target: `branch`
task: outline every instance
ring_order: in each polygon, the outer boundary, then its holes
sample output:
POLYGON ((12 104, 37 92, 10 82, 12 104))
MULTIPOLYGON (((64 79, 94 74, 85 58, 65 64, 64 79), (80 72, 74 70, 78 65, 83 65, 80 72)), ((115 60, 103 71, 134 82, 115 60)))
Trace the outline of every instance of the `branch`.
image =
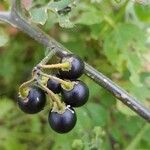
MULTIPOLYGON (((33 25, 27 21, 28 20, 22 17, 23 15, 21 11, 21 9, 20 0, 14 0, 11 12, 11 16, 10 21, 11 19, 11 24, 15 25, 17 27, 25 33, 43 45, 47 48, 52 49, 61 57, 66 54, 71 52, 62 45, 56 41, 48 35, 44 33, 41 29, 34 25, 33 25)), ((120 87, 117 85, 112 81, 101 73, 99 72, 91 66, 86 63, 85 64, 85 74, 92 79, 98 84, 109 91, 109 92, 121 101, 131 109, 143 118, 149 122, 150 122, 150 111, 144 106, 135 98, 130 95, 120 87)))
POLYGON ((10 14, 10 12, 2 11, 0 13, 0 21, 1 23, 5 22, 10 23, 10 17, 11 19, 10 14))

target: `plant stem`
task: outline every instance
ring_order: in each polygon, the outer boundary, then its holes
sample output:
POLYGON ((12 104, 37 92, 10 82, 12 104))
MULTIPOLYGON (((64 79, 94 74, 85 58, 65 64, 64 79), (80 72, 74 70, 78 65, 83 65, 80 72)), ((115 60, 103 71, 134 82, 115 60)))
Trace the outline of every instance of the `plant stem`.
MULTIPOLYGON (((67 54, 68 53, 72 53, 68 50, 62 45, 46 34, 39 28, 37 26, 33 25, 26 20, 28 19, 23 18, 23 13, 22 15, 20 0, 13 0, 13 4, 11 14, 11 18, 8 19, 8 17, 6 14, 6 19, 5 21, 4 16, 0 16, 0 20, 7 22, 19 28, 20 30, 29 35, 29 36, 37 41, 47 48, 49 48, 54 50, 58 53, 56 54, 61 57, 67 54)), ((147 121, 150 122, 150 111, 144 106, 135 98, 130 95, 124 90, 109 79, 100 72, 99 72, 91 66, 86 63, 85 64, 85 74, 92 79, 98 84, 104 88, 121 101, 131 109, 147 121)))
POLYGON ((57 81, 63 85, 63 87, 64 85, 66 89, 72 89, 74 84, 71 82, 65 81, 61 79, 51 75, 46 74, 42 72, 40 72, 40 75, 44 76, 48 78, 53 79, 57 81))
POLYGON ((58 108, 58 110, 62 110, 63 108, 63 106, 58 96, 55 94, 45 86, 40 82, 39 81, 37 82, 44 91, 46 91, 51 98, 54 104, 55 103, 56 103, 58 108))
POLYGON ((28 81, 23 83, 19 88, 19 94, 22 98, 26 98, 27 94, 28 96, 28 91, 29 89, 28 88, 32 85, 35 80, 33 77, 32 79, 28 81))
POLYGON ((69 69, 70 67, 70 63, 68 62, 63 63, 54 64, 46 65, 40 65, 38 66, 44 69, 52 69, 54 68, 59 69, 57 68, 69 69))
POLYGON ((0 22, 2 23, 6 22, 11 24, 10 17, 11 19, 11 13, 9 12, 4 11, 0 11, 0 22))

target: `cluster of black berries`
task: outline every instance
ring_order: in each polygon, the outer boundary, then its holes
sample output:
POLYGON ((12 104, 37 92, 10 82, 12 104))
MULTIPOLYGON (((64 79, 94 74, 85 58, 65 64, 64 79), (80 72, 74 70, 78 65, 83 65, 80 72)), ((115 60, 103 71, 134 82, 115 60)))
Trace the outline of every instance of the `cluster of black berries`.
POLYGON ((77 119, 75 111, 72 107, 78 107, 82 106, 87 102, 89 95, 89 90, 86 84, 78 79, 83 73, 84 69, 84 63, 81 59, 81 58, 75 55, 71 54, 64 56, 61 60, 59 64, 69 64, 69 67, 60 67, 58 73, 49 77, 53 77, 48 79, 46 85, 45 90, 44 90, 39 87, 31 86, 28 90, 24 91, 25 95, 27 91, 27 95, 22 101, 22 98, 18 100, 18 104, 21 110, 25 112, 26 113, 32 114, 40 112, 44 108, 46 101, 46 93, 50 92, 51 94, 54 93, 53 96, 57 95, 61 96, 61 101, 53 101, 52 100, 53 104, 52 108, 49 113, 48 120, 50 125, 53 130, 59 133, 66 133, 73 129, 76 123, 77 119), (67 83, 68 84, 63 84, 63 82, 67 83))

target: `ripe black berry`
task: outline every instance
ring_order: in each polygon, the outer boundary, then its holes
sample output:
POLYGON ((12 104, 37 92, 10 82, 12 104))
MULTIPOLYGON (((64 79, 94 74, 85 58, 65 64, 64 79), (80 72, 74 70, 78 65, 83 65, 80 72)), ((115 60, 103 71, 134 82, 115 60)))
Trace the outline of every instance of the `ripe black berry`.
POLYGON ((60 93, 61 91, 61 84, 57 81, 53 79, 49 79, 47 83, 47 87, 56 94, 60 93))
POLYGON ((76 114, 73 108, 67 106, 64 113, 61 114, 57 112, 50 111, 49 113, 48 120, 50 125, 53 130, 59 133, 66 133, 72 130, 74 127, 76 123, 77 118, 76 115, 76 114))
POLYGON ((21 110, 26 113, 31 114, 37 113, 41 111, 42 109, 43 111, 44 105, 45 107, 46 99, 45 92, 39 88, 37 87, 31 87, 31 89, 29 91, 27 98, 23 99, 19 98, 18 101, 18 105, 21 110))
POLYGON ((73 107, 79 107, 83 105, 87 102, 89 95, 89 90, 87 86, 84 82, 80 81, 76 81, 74 85, 73 89, 70 90, 62 88, 62 91, 61 91, 63 99, 65 103, 72 106, 73 107))
POLYGON ((62 69, 61 68, 59 72, 61 77, 67 79, 75 79, 79 77, 83 74, 84 68, 84 63, 81 58, 75 55, 71 54, 70 54, 66 56, 61 59, 61 63, 68 62, 71 64, 71 68, 68 70, 62 69))

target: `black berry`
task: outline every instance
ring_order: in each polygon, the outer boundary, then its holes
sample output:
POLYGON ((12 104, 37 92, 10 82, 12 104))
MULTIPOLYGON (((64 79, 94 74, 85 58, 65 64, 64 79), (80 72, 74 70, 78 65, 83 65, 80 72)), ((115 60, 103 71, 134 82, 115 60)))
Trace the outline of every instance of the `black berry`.
POLYGON ((66 107, 65 112, 61 114, 57 112, 50 111, 49 113, 48 120, 50 125, 53 130, 59 133, 66 133, 72 130, 74 127, 76 123, 76 119, 77 120, 76 114, 73 108, 69 107, 66 107))
POLYGON ((84 63, 81 58, 75 55, 71 54, 69 55, 68 55, 64 57, 61 59, 61 63, 68 62, 71 64, 71 68, 67 70, 63 69, 59 69, 61 70, 59 72, 61 77, 67 79, 74 79, 78 78, 83 74, 84 68, 84 63))
POLYGON ((18 105, 21 110, 26 113, 30 114, 34 114, 40 112, 42 110, 43 110, 44 107, 46 102, 46 96, 44 91, 37 87, 31 87, 28 94, 27 98, 23 99, 19 98, 18 101, 18 105))
POLYGON ((47 83, 47 87, 56 94, 60 93, 61 91, 61 84, 57 81, 53 79, 49 79, 47 83))
POLYGON ((89 90, 87 86, 84 82, 80 81, 76 81, 74 85, 73 89, 69 90, 64 88, 62 88, 61 94, 62 92, 62 97, 65 103, 72 106, 73 107, 78 107, 82 106, 87 102, 89 95, 89 90))

